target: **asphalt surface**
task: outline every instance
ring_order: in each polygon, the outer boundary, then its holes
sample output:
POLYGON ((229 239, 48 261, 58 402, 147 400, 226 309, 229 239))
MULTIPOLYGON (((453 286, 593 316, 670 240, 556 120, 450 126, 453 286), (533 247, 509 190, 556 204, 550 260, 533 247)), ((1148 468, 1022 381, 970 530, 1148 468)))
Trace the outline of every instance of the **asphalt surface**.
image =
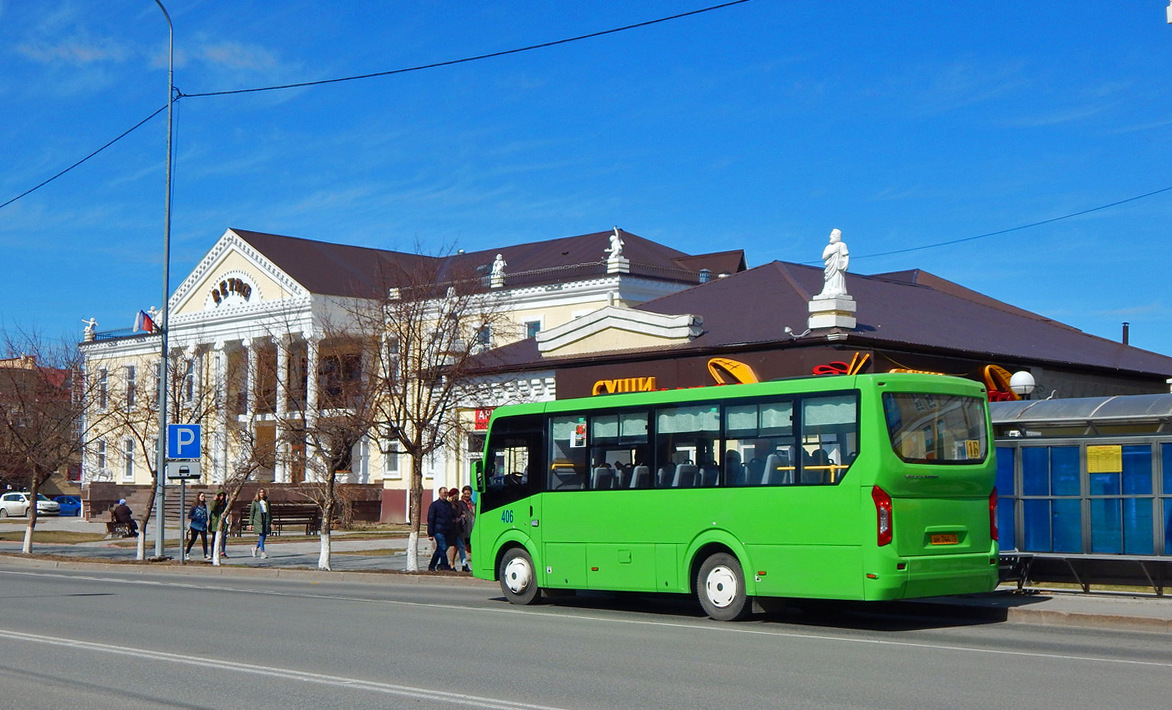
MULTIPOLYGON (((21 554, 21 541, 0 540, 0 555, 8 562, 24 560, 29 565, 137 564, 153 572, 165 570, 188 574, 257 574, 344 577, 349 581, 378 574, 407 572, 406 536, 361 540, 359 535, 337 532, 331 537, 331 571, 316 570, 321 547, 318 539, 287 541, 278 536, 267 538, 268 559, 250 555, 256 537, 229 538, 227 557, 218 568, 203 560, 198 541, 193 549, 194 557, 182 565, 178 563, 179 549, 172 544, 164 553, 174 559, 163 562, 136 562, 137 552, 132 540, 112 539, 76 544, 34 544, 32 557, 21 554)), ((1030 590, 1019 592, 1007 586, 989 594, 916 600, 888 606, 913 614, 953 616, 1045 625, 1127 629, 1140 631, 1172 633, 1172 597, 1103 593, 1066 593, 1049 590, 1030 590)), ((78 518, 40 518, 37 529, 105 533, 104 523, 91 523, 78 518)), ((496 583, 476 579, 464 573, 422 573, 420 577, 446 577, 453 583, 485 586, 487 590, 496 590, 496 583)), ((21 519, 6 519, 0 523, 0 532, 25 530, 27 522, 21 519)), ((431 552, 430 543, 422 536, 419 546, 419 564, 425 566, 431 552)), ((147 540, 147 556, 154 555, 154 537, 147 540)), ((178 538, 178 530, 168 530, 169 536, 178 538)))

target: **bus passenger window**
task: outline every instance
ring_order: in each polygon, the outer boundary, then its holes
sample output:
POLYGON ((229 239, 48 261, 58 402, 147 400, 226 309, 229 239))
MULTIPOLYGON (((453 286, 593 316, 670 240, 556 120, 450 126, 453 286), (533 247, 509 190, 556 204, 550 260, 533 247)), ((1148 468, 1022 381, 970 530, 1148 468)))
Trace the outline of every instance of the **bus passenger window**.
POLYGON ((724 415, 725 433, 725 486, 765 486, 792 485, 795 481, 794 473, 796 466, 794 453, 795 443, 793 428, 793 402, 788 400, 726 406, 724 415))
POLYGON ((547 490, 555 491, 564 490, 582 490, 588 479, 587 471, 588 467, 587 457, 588 445, 586 417, 578 415, 551 417, 550 424, 551 435, 550 444, 551 451, 547 485, 547 490))
POLYGON ((836 484, 842 479, 858 447, 858 401, 855 393, 803 398, 802 403, 802 440, 803 456, 800 477, 801 484, 818 485, 836 484))
POLYGON ((719 453, 720 409, 715 403, 659 409, 656 413, 655 459, 657 468, 656 488, 693 488, 702 485, 701 465, 711 466, 715 474, 715 460, 719 453))

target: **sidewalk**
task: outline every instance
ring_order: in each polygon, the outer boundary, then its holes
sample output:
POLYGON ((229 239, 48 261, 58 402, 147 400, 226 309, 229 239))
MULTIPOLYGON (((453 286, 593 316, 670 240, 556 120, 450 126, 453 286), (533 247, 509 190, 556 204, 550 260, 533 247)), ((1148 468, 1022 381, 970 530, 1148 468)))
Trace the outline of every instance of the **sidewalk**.
MULTIPOLYGON (((1049 592, 1016 593, 1008 586, 991 594, 906 601, 891 605, 897 612, 903 606, 910 613, 989 621, 1089 627, 1172 633, 1172 597, 1139 596, 1105 593, 1092 594, 1049 592)), ((321 543, 317 539, 285 543, 280 537, 267 538, 268 560, 250 556, 256 537, 228 538, 228 557, 219 569, 204 561, 198 545, 192 549, 195 557, 181 567, 173 562, 148 568, 153 571, 170 570, 224 574, 245 569, 268 570, 275 574, 320 574, 336 576, 340 573, 406 572, 407 536, 359 539, 344 532, 332 535, 331 572, 316 572, 321 543)), ((135 562, 136 547, 118 545, 131 540, 105 540, 96 542, 59 545, 34 543, 33 554, 95 562, 135 562)), ((105 533, 105 523, 88 523, 77 518, 41 518, 37 529, 105 533)), ((497 586, 459 573, 423 574, 412 578, 448 581, 497 586)), ((20 560, 20 541, 0 541, 0 556, 20 560)), ((432 551, 428 540, 421 536, 418 562, 425 567, 432 551)), ((0 525, 0 531, 24 531, 26 520, 8 519, 0 525)), ((177 560, 180 551, 173 542, 164 552, 177 560)), ((147 555, 153 555, 154 540, 147 539, 147 555)), ((178 530, 168 529, 168 535, 178 539, 178 530)))
MULTIPOLYGON (((357 539, 358 535, 336 532, 331 537, 331 567, 334 572, 406 572, 408 537, 404 536, 383 536, 376 539, 357 539)), ((316 570, 320 554, 320 540, 300 537, 297 541, 287 542, 280 536, 271 536, 265 541, 268 558, 252 557, 251 552, 256 541, 254 534, 243 537, 229 537, 227 543, 227 558, 221 560, 224 567, 239 567, 296 569, 300 568, 316 570)), ((135 562, 137 553, 133 538, 117 538, 84 543, 66 544, 33 543, 33 554, 38 555, 84 559, 99 562, 135 562)), ((37 531, 60 530, 74 532, 106 534, 104 522, 89 522, 76 517, 54 518, 38 518, 37 531)), ((179 528, 168 526, 164 554, 172 559, 168 564, 175 565, 179 558, 179 528)), ((202 548, 197 540, 184 566, 212 567, 202 556, 202 548)), ((25 531, 28 519, 5 519, 0 525, 0 532, 25 531)), ((431 543, 422 535, 418 546, 420 563, 424 568, 431 555, 431 543)), ((20 553, 22 542, 1 540, 0 555, 20 553)), ((154 556, 154 532, 147 531, 146 556, 154 556)), ((209 552, 213 542, 209 534, 209 552)))

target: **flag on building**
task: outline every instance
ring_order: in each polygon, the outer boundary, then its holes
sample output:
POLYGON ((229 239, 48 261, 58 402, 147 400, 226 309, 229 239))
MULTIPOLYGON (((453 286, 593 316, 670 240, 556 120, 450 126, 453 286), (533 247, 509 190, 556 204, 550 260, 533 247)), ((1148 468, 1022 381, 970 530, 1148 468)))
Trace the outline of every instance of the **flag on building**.
POLYGON ((150 333, 155 331, 155 324, 152 318, 144 311, 140 310, 136 316, 133 329, 135 333, 141 330, 150 333))

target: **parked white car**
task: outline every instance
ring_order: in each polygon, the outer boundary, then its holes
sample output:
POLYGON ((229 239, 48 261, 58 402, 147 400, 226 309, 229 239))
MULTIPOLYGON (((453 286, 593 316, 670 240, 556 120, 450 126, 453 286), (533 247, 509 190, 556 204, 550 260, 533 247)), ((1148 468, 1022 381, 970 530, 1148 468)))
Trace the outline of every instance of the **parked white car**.
MULTIPOLYGON (((31 493, 11 491, 0 495, 0 517, 22 517, 27 516, 31 505, 31 493)), ((60 512, 60 504, 41 494, 37 494, 37 515, 57 516, 60 512)))

